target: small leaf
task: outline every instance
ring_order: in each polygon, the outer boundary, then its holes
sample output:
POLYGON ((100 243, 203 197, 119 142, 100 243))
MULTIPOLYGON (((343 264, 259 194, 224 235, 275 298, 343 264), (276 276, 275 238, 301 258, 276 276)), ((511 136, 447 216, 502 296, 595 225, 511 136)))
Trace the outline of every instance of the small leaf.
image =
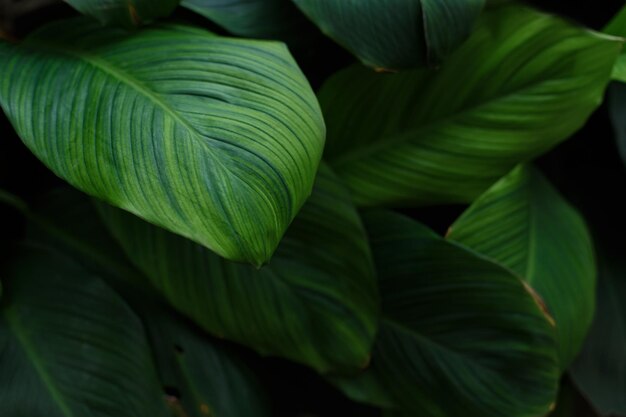
POLYGON ((115 25, 127 27, 138 26, 142 24, 149 23, 158 18, 169 16, 178 5, 180 0, 64 0, 83 14, 91 16, 97 19, 102 23, 106 25, 115 25))
POLYGON ((591 238, 584 221, 575 209, 568 204, 539 172, 531 166, 519 166, 493 186, 473 203, 450 228, 448 238, 463 244, 511 269, 530 284, 543 299, 556 322, 557 339, 561 371, 566 370, 580 350, 592 320, 595 306, 596 267, 591 238))
POLYGON ((485 12, 476 30, 467 42, 451 55, 439 70, 424 70, 395 74, 376 74, 359 66, 349 68, 332 77, 323 87, 319 95, 328 127, 328 143, 325 156, 337 173, 350 187, 356 202, 364 206, 420 205, 470 202, 519 163, 543 153, 576 131, 600 103, 621 44, 617 39, 583 29, 562 20, 515 4, 498 6, 485 12))
POLYGON ((484 4, 484 0, 363 0, 356 1, 335 0, 292 0, 300 9, 327 34, 355 54, 362 62, 371 67, 389 69, 404 69, 431 63, 437 63, 455 48, 469 35, 484 4))
POLYGON ((169 416, 141 322, 122 300, 99 279, 89 274, 65 257, 47 250, 26 248, 21 250, 1 272, 5 291, 0 311, 0 416, 92 417, 122 417, 169 416))
MULTIPOLYGON (((397 214, 379 211, 366 213, 364 220, 370 237, 379 279, 383 314, 370 368, 361 375, 380 384, 373 395, 376 403, 381 399, 380 392, 384 391, 395 403, 394 407, 401 415, 439 417, 459 416, 476 417, 524 417, 546 415, 554 400, 559 377, 553 329, 535 299, 517 277, 506 269, 462 247, 446 241, 415 221, 397 214)), ((354 380, 361 387, 367 387, 356 378, 334 381, 350 395, 354 380)))
POLYGON ((309 365, 321 372, 354 370, 367 365, 377 325, 377 294, 371 256, 362 224, 346 190, 328 168, 322 166, 313 194, 290 228, 269 265, 257 270, 249 266, 228 262, 192 242, 142 221, 136 217, 108 206, 101 206, 102 217, 131 260, 150 280, 156 289, 177 309, 214 335, 245 344, 267 355, 280 356, 309 365))
POLYGON ((222 38, 202 30, 181 26, 160 26, 129 36, 118 30, 100 28, 83 20, 73 20, 47 26, 18 47, 0 43, 0 53, 7 53, 8 59, 1 61, 0 103, 25 144, 58 175, 83 191, 202 244, 226 258, 261 265, 269 259, 286 229, 310 193, 324 143, 324 124, 311 88, 283 44, 222 38))

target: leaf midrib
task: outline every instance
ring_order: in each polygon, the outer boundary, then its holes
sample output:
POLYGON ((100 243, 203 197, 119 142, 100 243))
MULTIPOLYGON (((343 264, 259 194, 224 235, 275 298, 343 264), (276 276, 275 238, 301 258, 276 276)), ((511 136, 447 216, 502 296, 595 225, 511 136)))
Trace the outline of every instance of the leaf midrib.
POLYGON ((47 389, 50 395, 61 411, 64 416, 69 417, 74 417, 72 410, 66 402, 53 380, 50 374, 42 362, 37 354, 33 344, 26 334, 23 330, 18 316, 13 307, 9 307, 4 310, 4 315, 9 327, 28 358, 30 359, 31 364, 47 389))

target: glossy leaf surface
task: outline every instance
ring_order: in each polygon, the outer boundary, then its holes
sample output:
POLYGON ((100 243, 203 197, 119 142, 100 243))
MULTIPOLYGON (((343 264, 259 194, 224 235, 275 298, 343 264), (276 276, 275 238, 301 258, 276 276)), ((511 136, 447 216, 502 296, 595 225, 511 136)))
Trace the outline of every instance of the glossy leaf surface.
POLYGON ((596 266, 591 237, 583 219, 574 208, 567 203, 538 170, 529 165, 516 168, 477 199, 449 229, 448 238, 463 244, 509 268, 528 282, 543 299, 556 322, 558 348, 562 371, 566 370, 579 352, 593 318, 595 303, 596 266))
POLYGON ((165 17, 171 14, 178 5, 179 0, 64 0, 69 4, 82 13, 94 17, 104 24, 108 24, 130 27, 148 23, 158 18, 165 17))
POLYGON ((269 259, 284 232, 310 193, 324 143, 324 125, 315 99, 306 80, 283 44, 216 37, 203 30, 180 26, 161 26, 128 35, 119 30, 99 28, 94 24, 81 19, 49 25, 18 46, 0 45, 1 64, 0 103, 22 139, 35 154, 58 175, 80 189, 163 227, 201 243, 224 257, 260 265, 269 259))
MULTIPOLYGON (((379 278, 383 314, 370 368, 361 377, 370 379, 365 383, 356 379, 360 393, 356 400, 367 400, 367 386, 377 382, 379 386, 371 393, 374 403, 384 406, 381 392, 385 392, 401 415, 456 416, 498 416, 523 417, 546 415, 554 399, 559 376, 553 328, 536 300, 520 279, 506 269, 469 250, 443 239, 413 220, 390 212, 367 212, 364 218, 371 242, 379 278)), ((349 396, 355 392, 353 380, 346 379, 337 382, 349 396)))
POLYGON ((327 159, 338 175, 348 183, 358 204, 368 206, 381 205, 394 206, 470 202, 516 165, 548 150, 582 126, 588 116, 600 103, 621 43, 615 39, 580 28, 562 20, 515 4, 496 6, 485 12, 475 32, 446 62, 439 70, 422 70, 396 74, 377 74, 359 66, 349 68, 332 77, 324 86, 319 95, 328 128, 327 159))

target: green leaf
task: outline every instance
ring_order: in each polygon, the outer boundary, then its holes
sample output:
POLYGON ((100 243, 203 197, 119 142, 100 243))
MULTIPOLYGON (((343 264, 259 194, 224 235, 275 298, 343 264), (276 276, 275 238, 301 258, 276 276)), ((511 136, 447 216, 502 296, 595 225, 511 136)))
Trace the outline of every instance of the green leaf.
MULTIPOLYGON (((608 34, 618 36, 624 38, 626 37, 626 7, 623 7, 620 11, 605 27, 603 31, 608 34)), ((617 81, 626 82, 626 53, 622 51, 615 64, 613 70, 612 79, 617 81)))
POLYGON ((99 279, 89 274, 65 257, 43 249, 28 248, 21 250, 1 272, 5 291, 0 313, 0 415, 13 416, 86 417, 122 417, 169 416, 141 322, 122 300, 99 279))
POLYGON ((178 5, 180 0, 64 0, 83 14, 91 16, 97 19, 102 23, 106 25, 115 25, 127 27, 138 26, 142 24, 148 23, 158 18, 169 16, 178 5))
POLYGON ((509 268, 525 280, 543 299, 556 322, 557 340, 561 370, 566 370, 580 350, 593 318, 595 302, 596 267, 592 241, 584 221, 577 211, 565 201, 540 172, 531 166, 524 165, 516 168, 477 199, 450 228, 448 238, 467 246, 509 268))
POLYGON ((194 243, 142 221, 136 217, 110 207, 102 207, 103 218, 132 261, 172 305, 212 334, 247 345, 266 355, 280 356, 309 365, 321 372, 354 370, 367 364, 377 325, 377 294, 371 256, 362 224, 346 190, 328 168, 322 166, 313 194, 290 228, 269 265, 257 270, 249 266, 226 261, 194 243))
POLYGON ((474 24, 484 5, 484 0, 303 0, 292 0, 300 9, 329 36, 355 54, 362 62, 371 67, 383 69, 401 69, 436 63, 440 61, 470 35, 474 24))
POLYGON ((297 31, 305 20, 299 12, 289 1, 281 0, 182 0, 181 5, 213 21, 230 32, 239 36, 259 38, 278 39, 288 38, 287 34, 297 36, 297 31))
POLYGON ((558 18, 549 16, 518 5, 501 5, 485 12, 480 24, 469 40, 449 57, 442 69, 413 71, 399 74, 376 74, 358 65, 342 71, 328 81, 319 94, 328 127, 328 144, 325 155, 337 174, 349 184, 358 205, 417 205, 470 202, 519 163, 543 153, 576 131, 601 101, 612 67, 622 45, 614 38, 577 27, 558 18))
POLYGON ((324 124, 312 90, 283 44, 222 38, 202 30, 181 26, 160 26, 129 36, 118 30, 100 29, 85 20, 72 20, 48 26, 17 47, 0 44, 0 52, 8 56, 1 62, 0 103, 22 139, 35 154, 57 174, 81 190, 131 212, 147 220, 200 243, 226 258, 261 265, 269 259, 286 229, 310 193, 324 143, 324 124))
POLYGON ((597 309, 591 329, 581 352, 570 371, 573 380, 598 412, 604 416, 626 416, 626 341, 626 264, 623 257, 623 251, 617 250, 618 255, 610 255, 601 251, 599 255, 599 272, 597 294, 597 309))
MULTIPOLYGON (((553 329, 533 296, 522 281, 506 269, 456 244, 446 241, 415 221, 394 213, 378 211, 365 213, 364 221, 370 237, 379 279, 383 314, 370 368, 362 375, 378 382, 377 400, 382 389, 394 400, 396 408, 407 416, 527 417, 545 415, 554 400, 559 376, 553 329)), ((337 383, 345 390, 353 384, 353 380, 345 379, 337 383)))

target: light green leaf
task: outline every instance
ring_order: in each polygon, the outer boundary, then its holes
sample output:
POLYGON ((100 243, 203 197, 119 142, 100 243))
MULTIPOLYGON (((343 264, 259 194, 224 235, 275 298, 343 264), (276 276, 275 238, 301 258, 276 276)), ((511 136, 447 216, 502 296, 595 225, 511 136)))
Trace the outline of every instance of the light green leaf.
POLYGON ((340 72, 326 83, 319 95, 328 127, 327 159, 340 177, 348 183, 358 205, 417 205, 470 202, 517 164, 543 153, 578 129, 601 101, 614 62, 622 45, 614 38, 577 27, 560 19, 515 4, 499 6, 485 12, 479 26, 467 42, 448 58, 440 70, 423 70, 397 74, 376 74, 358 66, 340 72))
POLYGON ((476 20, 484 5, 484 0, 292 0, 300 9, 329 36, 355 54, 366 65, 381 69, 401 69, 437 63, 462 42, 470 33, 476 20))
POLYGON ((1 61, 0 103, 28 147, 58 175, 83 191, 202 244, 226 258, 261 265, 269 259, 286 229, 310 193, 324 143, 324 124, 310 87, 283 44, 217 37, 203 30, 180 26, 160 26, 127 37, 119 30, 101 29, 84 20, 74 20, 48 26, 17 47, 0 44, 0 53, 7 53, 8 59, 1 61))
POLYGON ((290 228, 269 265, 257 270, 249 266, 226 261, 190 241, 153 226, 125 212, 109 207, 102 207, 103 218, 131 260, 173 306, 212 334, 245 344, 267 355, 280 356, 309 365, 321 372, 352 370, 367 365, 377 323, 377 294, 371 258, 364 229, 346 190, 328 168, 322 166, 313 194, 290 228))
MULTIPOLYGON (((397 214, 379 211, 366 213, 363 219, 369 234, 379 279, 383 314, 370 368, 362 375, 379 383, 374 399, 378 402, 381 390, 385 390, 399 411, 408 416, 527 417, 545 415, 554 401, 559 376, 553 329, 533 296, 520 279, 506 269, 456 244, 446 241, 415 221, 397 214)), ((349 394, 354 380, 345 379, 337 383, 349 394)))
POLYGON ((82 13, 93 17, 97 19, 102 23, 108 25, 117 25, 127 27, 138 26, 142 24, 148 23, 158 18, 169 16, 177 6, 180 0, 64 0, 69 4, 82 13))
POLYGON ((96 277, 87 273, 68 259, 56 253, 41 249, 22 249, 1 272, 5 291, 0 311, 0 415, 7 416, 84 417, 164 417, 169 415, 153 364, 150 350, 140 320, 115 293, 96 277))
POLYGON ((570 373, 575 383, 589 400, 596 410, 603 416, 626 416, 626 340, 626 263, 624 259, 622 250, 615 250, 616 255, 612 255, 605 251, 599 253, 599 271, 597 295, 597 309, 591 329, 581 352, 571 368, 570 373))
POLYGON ((298 37, 297 30, 307 21, 296 8, 287 0, 182 0, 181 5, 213 21, 235 35, 247 37, 275 39, 287 39, 288 33, 298 37))
MULTIPOLYGON (((608 34, 626 38, 626 7, 623 7, 620 11, 605 27, 603 31, 608 34)), ((622 51, 615 64, 613 70, 612 79, 617 81, 626 82, 626 53, 622 51)))
POLYGON ((29 211, 29 223, 28 239, 55 249, 71 257, 87 270, 105 278, 125 299, 144 324, 158 371, 160 384, 169 394, 166 399, 175 416, 206 417, 207 413, 219 417, 231 417, 268 416, 268 410, 259 388, 248 370, 214 340, 202 335, 187 321, 160 303, 143 276, 127 263, 125 257, 99 220, 99 215, 88 197, 73 190, 63 189, 49 194, 36 207, 29 211))
POLYGON ((539 172, 531 166, 520 166, 495 184, 472 204, 450 228, 448 238, 467 246, 509 268, 525 280, 542 297, 556 322, 557 340, 561 370, 567 369, 581 348, 593 317, 595 301, 596 268, 592 241, 584 221, 575 209, 569 205, 539 172))

